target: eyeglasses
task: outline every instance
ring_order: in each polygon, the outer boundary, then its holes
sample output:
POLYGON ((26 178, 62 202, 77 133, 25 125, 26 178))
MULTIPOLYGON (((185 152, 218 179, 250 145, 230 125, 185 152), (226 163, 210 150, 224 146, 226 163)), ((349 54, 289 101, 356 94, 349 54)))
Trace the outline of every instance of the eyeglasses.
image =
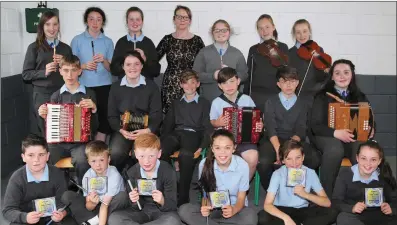
POLYGON ((215 28, 214 33, 226 33, 230 30, 226 28, 224 29, 216 29, 215 28))
POLYGON ((190 20, 190 17, 188 16, 175 15, 175 18, 182 21, 186 21, 190 20))

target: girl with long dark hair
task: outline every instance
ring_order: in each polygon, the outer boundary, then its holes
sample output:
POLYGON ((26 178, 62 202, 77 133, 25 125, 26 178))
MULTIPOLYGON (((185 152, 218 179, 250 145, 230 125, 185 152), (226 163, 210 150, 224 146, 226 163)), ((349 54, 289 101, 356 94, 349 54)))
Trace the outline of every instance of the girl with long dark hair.
MULTIPOLYGON (((346 156, 349 157, 352 164, 357 164, 356 157, 355 157, 360 141, 355 140, 352 131, 347 129, 333 129, 328 126, 328 111, 329 103, 336 102, 336 100, 326 94, 328 92, 336 96, 349 103, 369 102, 365 94, 361 92, 356 83, 355 72, 355 65, 349 60, 341 59, 334 62, 330 69, 331 79, 314 99, 311 115, 310 126, 314 136, 313 140, 315 145, 322 153, 322 160, 320 180, 328 196, 332 196, 332 192, 342 159, 346 156)), ((373 126, 374 119, 371 112, 370 115, 369 124, 372 129, 369 139, 373 137, 375 130, 373 126)))
POLYGON ((240 157, 233 154, 236 150, 233 134, 226 130, 221 129, 215 131, 212 137, 211 149, 208 152, 207 157, 200 162, 199 167, 199 182, 207 196, 210 192, 221 191, 228 191, 231 205, 226 205, 219 209, 215 209, 209 204, 198 205, 190 203, 185 204, 180 207, 178 212, 183 222, 190 225, 198 225, 205 224, 208 219, 207 224, 224 224, 227 220, 227 224, 232 224, 257 225, 257 217, 255 212, 252 208, 248 208, 248 203, 246 193, 249 188, 249 171, 248 164, 240 157))

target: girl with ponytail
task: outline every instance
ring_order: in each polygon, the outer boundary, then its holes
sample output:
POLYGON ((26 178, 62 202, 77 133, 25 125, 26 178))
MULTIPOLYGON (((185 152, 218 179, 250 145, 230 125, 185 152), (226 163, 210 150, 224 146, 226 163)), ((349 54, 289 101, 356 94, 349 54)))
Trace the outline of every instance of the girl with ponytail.
POLYGON ((226 130, 221 129, 215 131, 212 137, 211 149, 208 152, 207 157, 200 162, 199 167, 199 182, 207 196, 209 192, 220 191, 228 191, 230 196, 230 201, 231 205, 224 206, 220 209, 215 209, 209 204, 205 204, 201 205, 189 203, 185 204, 180 207, 178 212, 182 221, 189 225, 216 224, 223 224, 226 218, 228 224, 232 224, 257 225, 257 216, 255 211, 248 207, 248 202, 246 197, 246 193, 249 188, 249 168, 247 162, 239 156, 233 154, 236 149, 233 134, 226 130))
POLYGON ((396 214, 397 210, 395 203, 392 203, 392 196, 397 187, 396 179, 393 177, 391 168, 384 158, 384 152, 380 145, 375 140, 370 140, 360 145, 356 155, 358 163, 347 170, 341 170, 336 182, 332 200, 332 203, 340 212, 337 219, 337 225, 348 225, 352 224, 359 225, 379 225, 377 224, 387 225, 396 224, 397 220, 396 214), (365 198, 369 191, 373 190, 384 190, 381 194, 383 200, 377 205, 373 205, 365 198))
POLYGON ((276 44, 281 53, 288 56, 288 46, 284 43, 279 41, 275 23, 272 17, 266 13, 259 16, 256 22, 256 27, 260 40, 261 41, 250 47, 247 60, 248 70, 248 77, 244 84, 244 94, 251 96, 257 106, 262 110, 264 110, 266 101, 273 95, 279 94, 280 90, 277 85, 276 73, 278 68, 272 65, 271 60, 264 52, 259 51, 261 45, 267 46, 266 43, 272 40, 276 41, 276 44))
POLYGON ((109 94, 112 81, 112 76, 110 72, 110 65, 113 55, 114 49, 114 45, 112 40, 104 34, 104 26, 106 25, 107 19, 104 11, 98 7, 90 7, 85 10, 83 17, 83 21, 86 26, 86 30, 80 34, 76 35, 71 42, 72 51, 80 60, 83 71, 78 81, 83 85, 88 87, 94 91, 97 101, 97 109, 99 124, 95 139, 105 141, 108 134, 111 135, 111 129, 107 118, 108 102, 109 94))

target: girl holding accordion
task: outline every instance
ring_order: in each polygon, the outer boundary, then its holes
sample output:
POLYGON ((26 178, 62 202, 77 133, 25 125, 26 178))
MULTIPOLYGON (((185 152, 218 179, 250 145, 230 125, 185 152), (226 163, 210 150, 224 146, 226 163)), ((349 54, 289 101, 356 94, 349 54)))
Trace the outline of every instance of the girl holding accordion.
POLYGON ((113 83, 109 93, 108 112, 108 117, 109 123, 113 132, 110 139, 111 159, 111 163, 121 172, 126 164, 135 139, 141 134, 152 132, 157 133, 162 119, 160 93, 158 87, 153 80, 147 79, 141 74, 143 66, 145 61, 142 57, 140 52, 134 50, 126 53, 122 64, 125 74, 120 81, 113 83), (133 119, 141 120, 146 114, 148 117, 148 127, 142 125, 138 129, 132 130, 121 127, 121 116, 126 112, 130 113, 133 119))
MULTIPOLYGON (((352 164, 357 164, 356 153, 361 142, 356 140, 352 130, 344 129, 335 129, 328 126, 328 112, 329 104, 337 101, 335 98, 330 96, 327 92, 348 103, 369 102, 365 94, 359 88, 356 83, 355 70, 355 65, 349 60, 341 59, 334 62, 330 70, 332 78, 316 96, 313 103, 310 122, 312 131, 314 135, 314 143, 318 149, 322 152, 322 163, 320 180, 328 196, 332 196, 333 189, 335 180, 338 174, 341 162, 345 156, 349 157, 352 164)), ((367 138, 373 138, 375 130, 373 124, 374 119, 372 113, 370 113, 369 124, 371 132, 367 138)))

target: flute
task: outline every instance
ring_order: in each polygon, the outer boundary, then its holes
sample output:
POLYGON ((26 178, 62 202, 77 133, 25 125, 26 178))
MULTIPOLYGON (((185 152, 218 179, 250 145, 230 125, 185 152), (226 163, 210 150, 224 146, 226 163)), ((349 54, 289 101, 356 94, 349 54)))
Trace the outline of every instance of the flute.
MULTIPOLYGON (((132 192, 133 188, 134 189, 130 180, 128 179, 127 181, 132 192)), ((135 203, 137 203, 139 210, 142 210, 142 208, 140 204, 139 200, 135 203)))
MULTIPOLYGON (((58 208, 58 212, 62 212, 72 203, 70 203, 65 206, 59 209, 58 208)), ((49 225, 54 221, 52 219, 45 225, 49 225)))
MULTIPOLYGON (((94 47, 94 43, 95 42, 91 41, 92 51, 92 55, 94 58, 95 54, 94 47)), ((97 72, 97 69, 95 69, 95 72, 97 72)))
MULTIPOLYGON (((56 44, 56 40, 55 38, 53 44, 52 42, 53 52, 53 59, 55 57, 56 53, 56 46, 55 42, 56 44)), ((56 69, 57 67, 58 63, 57 65, 56 63, 56 69)))
POLYGON ((134 34, 134 51, 136 48, 136 34, 134 34))
MULTIPOLYGON (((207 206, 208 204, 208 199, 207 194, 204 190, 203 188, 203 202, 204 206, 207 206)), ((208 225, 208 217, 210 216, 207 216, 206 219, 206 225, 208 225)))
MULTIPOLYGON (((73 181, 72 179, 69 180, 79 188, 88 194, 89 193, 88 190, 87 190, 73 181)), ((108 204, 104 202, 104 201, 99 198, 99 201, 103 204, 107 206, 108 206, 108 204)))

